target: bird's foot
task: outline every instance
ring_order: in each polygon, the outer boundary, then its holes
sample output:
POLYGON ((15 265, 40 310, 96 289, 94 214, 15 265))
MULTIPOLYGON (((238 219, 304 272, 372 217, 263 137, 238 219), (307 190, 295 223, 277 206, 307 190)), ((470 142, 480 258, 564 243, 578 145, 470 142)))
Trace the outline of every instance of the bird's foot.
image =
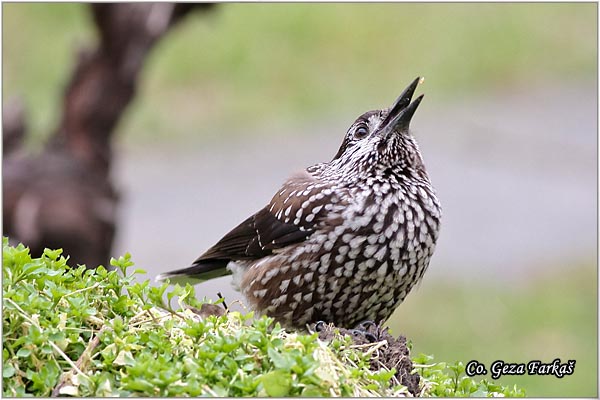
MULTIPOLYGON (((353 336, 355 343, 374 343, 380 341, 380 334, 382 331, 380 326, 373 321, 367 320, 360 323, 353 329, 347 329, 339 328, 341 333, 353 336)), ((321 339, 331 336, 330 335, 331 327, 326 321, 318 321, 313 325, 309 325, 308 328, 310 332, 318 332, 321 339)))
POLYGON ((320 332, 324 330, 327 323, 325 321, 319 320, 321 321, 316 322, 314 326, 314 332, 320 332))
POLYGON ((360 337, 361 336, 365 338, 369 343, 373 343, 379 341, 379 331, 380 331, 379 327, 375 322, 370 320, 366 320, 358 324, 355 328, 349 331, 356 337, 360 337))

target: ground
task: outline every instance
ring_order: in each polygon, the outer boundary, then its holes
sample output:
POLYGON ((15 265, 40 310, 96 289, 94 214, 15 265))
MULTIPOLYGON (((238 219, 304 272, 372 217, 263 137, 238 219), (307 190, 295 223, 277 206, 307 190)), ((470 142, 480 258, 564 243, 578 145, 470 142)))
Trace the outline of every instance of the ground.
POLYGON ((419 386, 420 376, 416 373, 412 373, 413 365, 411 359, 406 337, 401 335, 395 338, 388 332, 388 328, 372 323, 367 323, 363 324, 362 329, 352 329, 338 328, 332 325, 321 323, 312 325, 312 329, 319 332, 319 339, 325 341, 330 341, 335 337, 341 335, 347 335, 351 337, 355 345, 366 345, 375 342, 380 342, 385 341, 386 343, 374 352, 371 362, 371 370, 377 371, 383 367, 389 370, 396 368, 395 380, 408 388, 408 391, 414 396, 419 395, 419 386))

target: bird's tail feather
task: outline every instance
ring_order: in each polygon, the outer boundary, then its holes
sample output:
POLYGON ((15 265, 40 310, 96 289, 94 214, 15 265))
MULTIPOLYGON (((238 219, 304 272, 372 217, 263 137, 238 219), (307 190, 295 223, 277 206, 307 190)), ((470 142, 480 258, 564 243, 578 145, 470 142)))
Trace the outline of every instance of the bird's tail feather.
POLYGON ((190 267, 180 269, 157 275, 156 277, 156 281, 164 281, 169 279, 170 283, 185 285, 186 283, 195 284, 207 281, 219 277, 231 274, 231 271, 227 268, 228 260, 207 260, 192 264, 190 267))

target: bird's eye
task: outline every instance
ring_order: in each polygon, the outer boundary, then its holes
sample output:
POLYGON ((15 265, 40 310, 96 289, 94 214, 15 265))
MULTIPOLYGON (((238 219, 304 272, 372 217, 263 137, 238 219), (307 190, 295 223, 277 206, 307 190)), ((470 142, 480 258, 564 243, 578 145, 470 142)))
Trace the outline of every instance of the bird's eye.
POLYGON ((362 126, 356 129, 354 133, 354 136, 359 139, 363 138, 368 135, 368 130, 366 127, 362 126))

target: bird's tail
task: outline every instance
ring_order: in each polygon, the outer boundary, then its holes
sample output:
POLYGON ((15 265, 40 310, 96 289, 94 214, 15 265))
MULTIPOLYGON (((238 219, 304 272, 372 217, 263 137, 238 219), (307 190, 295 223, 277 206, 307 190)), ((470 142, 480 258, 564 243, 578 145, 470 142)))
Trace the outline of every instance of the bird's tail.
POLYGON ((185 285, 186 283, 195 284, 207 281, 219 277, 231 274, 231 271, 227 268, 228 260, 204 260, 196 262, 189 267, 180 269, 157 275, 156 277, 156 281, 164 281, 169 279, 170 283, 175 284, 185 285))

